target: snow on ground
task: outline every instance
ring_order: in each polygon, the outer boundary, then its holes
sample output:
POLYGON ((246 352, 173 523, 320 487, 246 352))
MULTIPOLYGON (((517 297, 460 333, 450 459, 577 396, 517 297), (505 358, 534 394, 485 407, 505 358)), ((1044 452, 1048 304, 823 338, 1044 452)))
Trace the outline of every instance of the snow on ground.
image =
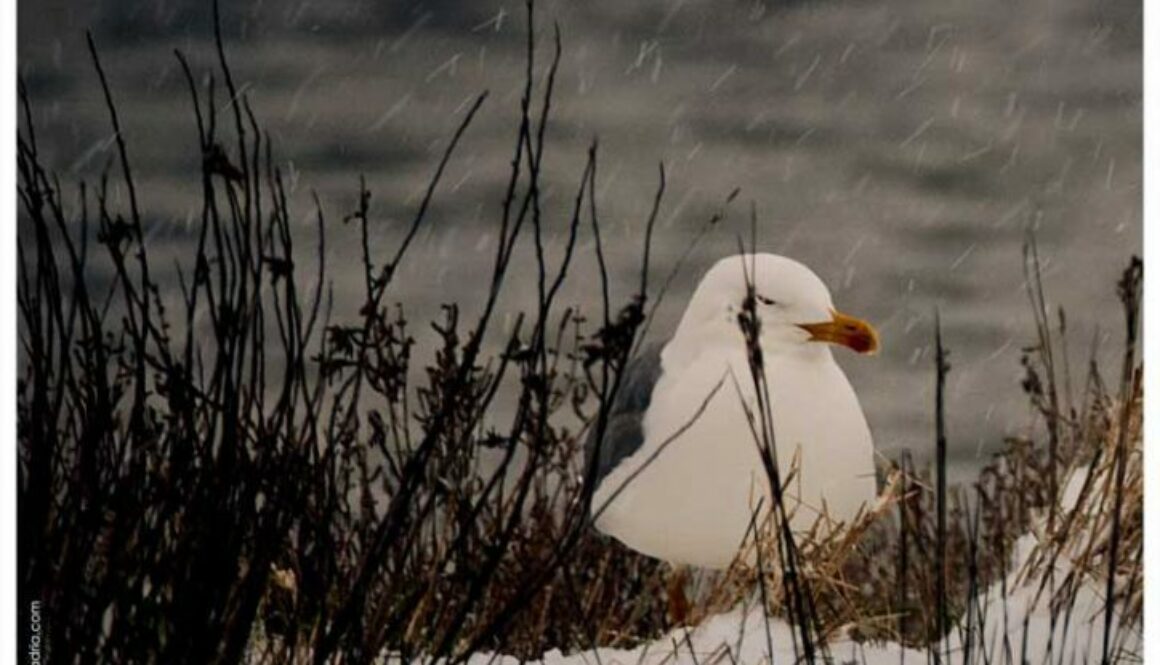
MULTIPOLYGON (((542 665, 595 665, 664 664, 751 663, 769 662, 770 644, 775 663, 791 663, 795 661, 794 637, 788 624, 775 618, 768 621, 769 636, 764 629, 762 611, 758 607, 746 612, 739 609, 709 618, 696 628, 678 628, 654 642, 632 649, 613 649, 605 648, 565 655, 556 650, 547 652, 541 661, 542 665)), ((837 662, 898 663, 901 651, 915 663, 924 662, 926 654, 894 645, 874 647, 860 645, 848 640, 832 644, 829 650, 837 662)), ((479 654, 468 661, 472 665, 498 664, 515 665, 521 661, 510 657, 493 658, 491 654, 479 654)))
MULTIPOLYGON (((1079 594, 1069 622, 1060 615, 1054 625, 1045 599, 1035 603, 1035 585, 1019 585, 1015 573, 1009 578, 1005 604, 1002 584, 996 584, 986 591, 980 603, 984 617, 983 641, 989 653, 971 656, 973 662, 1020 662, 1025 647, 1028 663, 1045 662, 1049 655, 1061 663, 1100 662, 1103 643, 1103 601, 1098 585, 1093 583, 1079 594)), ((759 604, 748 611, 739 608, 710 618, 695 628, 678 628, 652 643, 631 649, 602 649, 566 654, 555 650, 545 653, 541 665, 612 665, 645 664, 770 663, 770 644, 774 663, 795 663, 794 637, 790 626, 779 618, 768 619, 768 637, 759 604)), ((895 665, 901 662, 926 663, 929 654, 895 644, 858 644, 848 639, 830 644, 829 651, 835 662, 895 665)), ((1128 627, 1120 661, 1136 661, 1143 642, 1138 628, 1128 627)), ((491 654, 479 654, 468 661, 473 665, 517 665, 519 659, 491 654)), ((950 662, 960 662, 965 655, 961 637, 954 634, 943 647, 951 653, 950 662)), ((1031 535, 1019 541, 1019 551, 1024 558, 1036 543, 1031 535)), ((970 648, 978 650, 978 638, 970 648)))
MULTIPOLYGON (((942 649, 951 653, 950 663, 962 662, 970 649, 969 662, 1092 663, 1101 662, 1104 637, 1103 580, 1089 579, 1077 594, 1070 615, 1060 611, 1053 620, 1046 591, 1037 599, 1038 576, 1028 584, 1020 574, 1038 542, 1035 535, 1025 535, 1016 543, 1013 571, 1005 581, 993 585, 981 594, 975 624, 975 637, 965 646, 963 637, 954 630, 942 649), (981 642, 977 631, 980 619, 983 626, 981 642)), ((776 617, 766 620, 759 603, 750 603, 750 609, 739 608, 710 618, 695 628, 678 628, 658 640, 632 649, 602 649, 566 654, 555 650, 545 653, 541 665, 611 665, 646 664, 769 663, 787 663, 796 662, 794 635, 790 625, 776 617)), ((830 643, 829 652, 835 662, 893 665, 903 662, 925 663, 929 653, 893 644, 859 644, 847 639, 830 643)), ((1112 649, 1112 658, 1119 662, 1138 662, 1142 654, 1141 626, 1121 626, 1113 620, 1112 631, 1121 650, 1112 649)), ((491 654, 479 654, 470 659, 471 665, 517 665, 519 659, 491 654)), ((1082 484, 1081 472, 1072 476, 1064 494, 1065 508, 1078 483, 1082 484)), ((1056 579, 1062 579, 1070 567, 1062 560, 1056 563, 1056 579)))

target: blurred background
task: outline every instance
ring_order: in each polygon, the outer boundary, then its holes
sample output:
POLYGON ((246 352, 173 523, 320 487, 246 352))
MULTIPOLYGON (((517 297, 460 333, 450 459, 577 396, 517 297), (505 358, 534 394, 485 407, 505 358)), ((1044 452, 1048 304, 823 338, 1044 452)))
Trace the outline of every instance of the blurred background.
MULTIPOLYGON (((538 76, 547 71, 553 22, 559 25, 564 45, 545 160, 550 258, 558 261, 589 143, 599 138, 598 201, 617 305, 637 286, 643 233, 662 161, 669 175, 653 250, 653 283, 663 280, 711 215, 739 188, 725 218, 694 248, 658 315, 657 338, 671 330, 702 271, 748 238, 750 205, 757 211, 759 249, 797 257, 828 282, 838 307, 876 323, 883 340, 882 354, 869 358, 836 351, 862 400, 880 451, 890 457, 909 447, 921 461, 933 451, 933 310, 939 307, 953 367, 947 384, 952 475, 964 479, 1008 436, 1023 433, 1032 421, 1021 387, 1020 351, 1036 339, 1020 254, 1029 229, 1038 238, 1049 305, 1065 308, 1076 398, 1095 340, 1107 375, 1114 375, 1123 324, 1114 284, 1131 253, 1141 252, 1141 3, 1130 0, 944 0, 810 0, 776 3, 731 0, 539 1, 536 8, 538 76)), ((388 297, 404 305, 423 350, 434 336, 425 324, 445 301, 478 307, 495 252, 499 212, 518 124, 526 32, 524 3, 498 0, 417 2, 222 0, 223 27, 234 74, 284 162, 302 232, 296 242, 308 258, 314 238, 313 191, 328 216, 327 253, 339 312, 356 308, 361 294, 357 230, 341 220, 358 206, 358 176, 368 179, 375 250, 387 257, 406 227, 452 131, 474 97, 485 88, 492 94, 449 168, 430 216, 388 297)), ((65 183, 98 177, 113 157, 113 136, 84 40, 91 29, 118 101, 155 257, 170 265, 188 251, 200 210, 200 171, 193 111, 173 49, 185 51, 198 73, 214 70, 212 13, 201 0, 43 0, 19 3, 19 69, 30 93, 40 149, 65 183)), ((563 304, 578 304, 595 321, 599 300, 591 235, 586 231, 563 304)), ((507 322, 534 303, 533 250, 526 241, 502 307, 507 322)))

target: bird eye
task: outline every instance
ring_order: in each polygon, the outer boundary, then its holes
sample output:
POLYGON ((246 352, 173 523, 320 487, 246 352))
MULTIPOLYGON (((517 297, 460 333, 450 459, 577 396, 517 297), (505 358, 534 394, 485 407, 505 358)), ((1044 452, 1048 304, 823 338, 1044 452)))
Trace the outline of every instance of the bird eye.
POLYGON ((757 295, 756 298, 759 302, 765 305, 775 305, 778 303, 774 300, 761 295, 757 295))

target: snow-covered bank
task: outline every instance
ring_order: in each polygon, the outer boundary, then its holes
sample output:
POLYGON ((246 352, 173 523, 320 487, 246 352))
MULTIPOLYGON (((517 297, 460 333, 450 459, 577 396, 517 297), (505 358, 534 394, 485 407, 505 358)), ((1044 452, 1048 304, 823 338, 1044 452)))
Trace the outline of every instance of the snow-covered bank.
MULTIPOLYGON (((1006 663, 1023 662, 1100 663, 1104 647, 1104 580, 1084 574, 1069 606, 1052 608, 1050 587, 1039 591, 1046 574, 1041 568, 1036 575, 1025 574, 1041 541, 1031 533, 1017 540, 1014 555, 1015 565, 1006 579, 994 584, 977 596, 968 637, 965 620, 940 647, 952 663, 1006 663)), ((798 659, 793 628, 780 618, 766 618, 759 603, 750 603, 748 609, 739 608, 711 617, 694 628, 677 628, 659 639, 632 649, 600 649, 564 654, 555 649, 544 654, 541 665, 689 664, 724 663, 792 663, 798 659)), ((827 652, 837 662, 892 665, 902 662, 924 663, 930 654, 895 643, 859 643, 847 638, 831 642, 827 652)), ((1113 662, 1139 662, 1142 658, 1143 637, 1140 625, 1122 625, 1118 616, 1113 617, 1109 655, 1113 662)), ((496 654, 477 654, 468 661, 473 665, 516 665, 521 660, 496 654)), ((1073 474, 1066 486, 1064 509, 1076 508, 1075 495, 1083 481, 1082 471, 1073 474)), ((1073 570, 1065 557, 1059 557, 1054 564, 1054 580, 1062 580, 1073 570)))
MULTIPOLYGON (((1094 581, 1078 593, 1068 621, 1062 612, 1053 620, 1046 594, 1037 601, 1035 584, 1018 584, 1017 574, 1011 574, 1005 596, 1003 584, 994 584, 979 598, 983 627, 968 642, 957 632, 942 647, 951 654, 950 662, 1044 662, 1049 656, 1061 663, 1100 662, 1103 646, 1103 599, 1094 581)), ((796 660, 794 635, 791 626, 776 617, 765 621, 759 605, 747 611, 740 609, 712 617, 693 629, 678 628, 654 642, 632 649, 600 649, 567 654, 548 651, 540 662, 545 665, 675 664, 703 665, 707 663, 790 663, 796 660)), ((855 662, 869 665, 926 662, 928 653, 894 643, 861 644, 845 638, 830 645, 828 651, 836 662, 855 662)), ((1118 621, 1113 623, 1114 644, 1113 659, 1118 662, 1139 661, 1143 638, 1139 626, 1120 626, 1118 621)), ((519 659, 491 654, 478 654, 468 661, 473 665, 499 664, 516 665, 519 659)), ((1029 536, 1020 541, 1019 548, 1026 555, 1035 544, 1034 538, 1029 536)))

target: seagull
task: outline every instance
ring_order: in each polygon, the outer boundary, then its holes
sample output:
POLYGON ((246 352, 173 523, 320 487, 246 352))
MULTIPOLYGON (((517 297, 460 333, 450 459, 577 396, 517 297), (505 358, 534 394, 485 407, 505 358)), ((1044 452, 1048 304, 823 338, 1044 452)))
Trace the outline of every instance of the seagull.
POLYGON ((879 346, 877 331, 866 322, 836 310, 824 282, 805 265, 777 254, 738 254, 719 261, 702 277, 673 336, 665 343, 642 350, 626 366, 619 391, 609 409, 600 446, 594 426, 585 445, 597 475, 591 510, 594 527, 641 553, 678 565, 724 569, 734 561, 754 522, 771 504, 769 482, 751 421, 760 433, 760 404, 739 319, 753 285, 753 308, 760 321, 760 338, 779 475, 786 484, 783 503, 795 533, 810 529, 824 513, 833 526, 850 520, 876 499, 874 452, 870 430, 854 390, 831 354, 831 346, 844 346, 860 354, 874 354, 879 346))

